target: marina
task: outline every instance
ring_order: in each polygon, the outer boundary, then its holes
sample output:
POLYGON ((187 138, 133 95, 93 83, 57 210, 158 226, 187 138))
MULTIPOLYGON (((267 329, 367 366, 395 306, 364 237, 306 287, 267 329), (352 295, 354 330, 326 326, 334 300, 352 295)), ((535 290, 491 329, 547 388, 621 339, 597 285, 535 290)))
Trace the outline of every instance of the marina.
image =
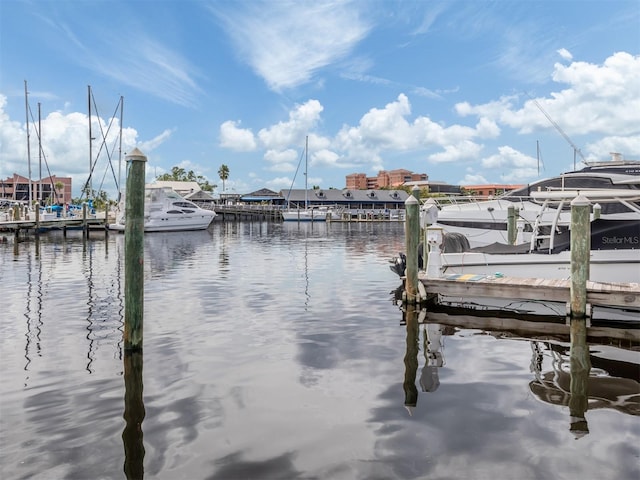
POLYGON ((570 330, 563 313, 542 302, 547 315, 527 315, 512 311, 474 311, 443 307, 420 308, 395 302, 398 277, 388 269, 388 258, 404 245, 404 223, 213 222, 207 231, 161 232, 144 235, 144 357, 124 355, 124 237, 53 231, 40 236, 38 256, 34 239, 0 245, 0 282, 4 313, 0 322, 3 382, 0 388, 2 476, 10 478, 141 478, 142 473, 149 478, 423 478, 427 476, 465 478, 482 471, 484 478, 554 478, 562 480, 593 476, 631 478, 638 475, 639 397, 627 393, 638 390, 639 348, 636 325, 611 322, 591 326, 587 341, 592 373, 572 378, 590 387, 580 395, 568 385, 570 330), (573 400, 585 401, 579 425, 573 420, 573 400))

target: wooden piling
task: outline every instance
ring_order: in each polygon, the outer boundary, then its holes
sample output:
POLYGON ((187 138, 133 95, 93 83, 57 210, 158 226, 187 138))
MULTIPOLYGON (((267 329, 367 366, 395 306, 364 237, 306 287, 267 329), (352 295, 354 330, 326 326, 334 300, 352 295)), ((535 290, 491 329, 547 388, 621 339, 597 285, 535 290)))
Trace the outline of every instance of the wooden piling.
POLYGON ((406 272, 405 289, 407 293, 407 301, 410 303, 415 303, 417 294, 418 282, 418 249, 420 234, 419 201, 413 196, 409 196, 405 202, 406 217, 405 224, 406 258, 406 272))
POLYGON ((124 235, 125 239, 125 313, 124 346, 125 350, 141 350, 143 338, 144 288, 144 211, 145 189, 145 165, 148 158, 136 147, 126 158, 127 164, 126 198, 125 213, 126 219, 124 235))
POLYGON ((87 212, 87 203, 83 201, 82 208, 82 226, 83 238, 87 238, 88 237, 88 233, 87 212))
POLYGON ((584 195, 578 195, 571 203, 570 267, 571 271, 570 300, 570 312, 572 317, 577 318, 585 318, 587 310, 587 281, 589 280, 590 260, 590 202, 584 195))
POLYGON ((507 229, 507 236, 509 245, 516 245, 517 229, 517 221, 516 210, 515 206, 508 206, 507 229))
POLYGON ((40 205, 37 201, 35 204, 35 233, 36 237, 39 235, 40 231, 40 205))

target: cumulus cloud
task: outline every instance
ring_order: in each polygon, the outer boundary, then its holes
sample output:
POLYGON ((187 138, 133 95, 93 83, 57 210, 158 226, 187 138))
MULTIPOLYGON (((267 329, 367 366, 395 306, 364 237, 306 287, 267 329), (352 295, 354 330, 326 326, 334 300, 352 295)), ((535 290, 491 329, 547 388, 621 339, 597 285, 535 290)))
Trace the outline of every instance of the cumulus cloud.
POLYGON ((270 127, 261 129, 258 133, 258 137, 263 146, 267 148, 278 149, 283 149, 295 144, 301 145, 306 135, 315 128, 320 119, 320 115, 324 108, 318 100, 311 99, 303 104, 296 105, 290 112, 288 121, 280 122, 270 127))
POLYGON ((253 133, 248 129, 239 128, 240 122, 238 121, 225 121, 220 127, 220 146, 236 151, 254 151, 256 148, 256 142, 253 133))

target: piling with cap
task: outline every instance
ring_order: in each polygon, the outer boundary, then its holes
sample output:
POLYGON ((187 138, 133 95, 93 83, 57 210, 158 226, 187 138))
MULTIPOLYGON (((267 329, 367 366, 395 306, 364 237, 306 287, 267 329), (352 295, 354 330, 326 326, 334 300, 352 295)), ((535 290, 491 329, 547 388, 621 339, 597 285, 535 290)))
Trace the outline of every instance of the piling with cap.
POLYGON ((406 271, 405 290, 407 294, 407 301, 411 303, 415 303, 416 299, 418 279, 418 249, 420 234, 419 203, 415 196, 409 196, 405 202, 406 219, 405 224, 406 260, 406 271))
POLYGON ((587 290, 586 285, 589 278, 590 262, 590 249, 591 245, 590 232, 590 203, 587 197, 580 194, 572 200, 571 205, 570 263, 571 273, 570 296, 570 309, 572 317, 583 318, 586 316, 587 308, 587 290))
POLYGON ((507 236, 509 245, 515 245, 516 241, 517 231, 517 225, 516 221, 517 219, 515 206, 508 206, 507 227, 507 236))
POLYGON ((124 344, 125 350, 141 350, 143 337, 144 289, 144 211, 145 189, 145 166, 147 158, 137 147, 126 157, 127 167, 125 218, 125 313, 124 344))
POLYGON ((36 236, 38 236, 40 232, 40 205, 37 201, 35 204, 35 221, 36 225, 35 232, 36 236))

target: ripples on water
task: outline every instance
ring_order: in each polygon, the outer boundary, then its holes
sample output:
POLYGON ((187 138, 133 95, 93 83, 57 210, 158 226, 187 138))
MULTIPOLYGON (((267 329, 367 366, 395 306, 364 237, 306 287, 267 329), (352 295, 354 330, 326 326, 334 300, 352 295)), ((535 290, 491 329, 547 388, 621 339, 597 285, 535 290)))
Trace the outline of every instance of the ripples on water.
POLYGON ((58 232, 43 236, 37 257, 34 241, 0 245, 2 389, 0 393, 2 478, 135 478, 143 472, 148 478, 183 479, 278 478, 437 478, 510 479, 639 478, 639 432, 638 352, 592 344, 589 408, 585 414, 588 432, 577 440, 570 413, 568 343, 557 341, 533 341, 452 326, 418 325, 393 304, 391 292, 400 284, 387 261, 403 249, 403 224, 216 223, 209 232, 149 234, 145 238, 144 358, 124 356, 122 338, 124 307, 124 236, 92 233, 88 243, 72 232, 65 240, 58 232))

